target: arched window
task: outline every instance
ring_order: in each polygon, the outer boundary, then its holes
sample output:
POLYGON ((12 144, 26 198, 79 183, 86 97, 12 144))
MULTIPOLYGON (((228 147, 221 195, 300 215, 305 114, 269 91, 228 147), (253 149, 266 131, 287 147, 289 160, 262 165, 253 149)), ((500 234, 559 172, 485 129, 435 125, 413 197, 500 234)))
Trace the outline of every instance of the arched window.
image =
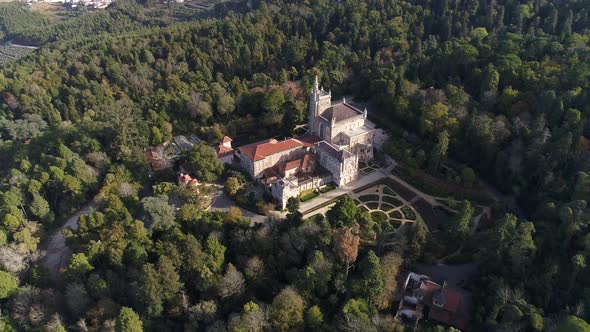
POLYGON ((320 138, 324 139, 324 127, 323 123, 320 123, 320 128, 319 126, 320 131, 319 129, 320 138))

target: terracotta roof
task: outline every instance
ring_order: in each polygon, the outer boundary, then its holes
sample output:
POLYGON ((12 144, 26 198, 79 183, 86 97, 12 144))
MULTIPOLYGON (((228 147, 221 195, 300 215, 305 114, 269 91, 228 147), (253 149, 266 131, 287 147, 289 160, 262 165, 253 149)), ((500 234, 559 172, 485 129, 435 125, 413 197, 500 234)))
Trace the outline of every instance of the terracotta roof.
POLYGON ((301 159, 297 159, 297 160, 290 161, 286 163, 285 163, 284 167, 284 171, 286 171, 298 168, 301 164, 301 159))
POLYGON ((222 145, 217 145, 215 149, 218 156, 219 157, 231 154, 234 151, 233 148, 222 145))
POLYGON ((293 138, 281 141, 275 139, 270 139, 263 141, 247 145, 239 148, 239 150, 247 156, 254 161, 258 161, 263 159, 268 156, 272 155, 279 152, 285 151, 304 146, 304 143, 296 139, 293 138))
POLYGON ((445 290, 446 302, 444 308, 444 309, 449 311, 452 312, 457 312, 461 298, 461 294, 456 290, 452 288, 446 287, 445 290))
POLYGON ((360 110, 348 104, 344 103, 340 103, 333 106, 327 109, 321 113, 321 116, 327 120, 331 121, 333 117, 335 122, 339 122, 355 116, 363 114, 360 110))
POLYGON ((309 147, 323 140, 319 137, 314 135, 306 135, 304 136, 298 137, 299 140, 304 143, 305 147, 309 147))

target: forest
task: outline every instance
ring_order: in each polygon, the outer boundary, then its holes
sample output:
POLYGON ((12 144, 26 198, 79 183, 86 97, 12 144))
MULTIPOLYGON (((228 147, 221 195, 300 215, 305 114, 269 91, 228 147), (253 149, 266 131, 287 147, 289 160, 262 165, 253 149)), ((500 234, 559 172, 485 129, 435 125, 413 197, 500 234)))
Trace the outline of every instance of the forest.
MULTIPOLYGON (((392 134, 383 151, 406 168, 445 178, 443 165, 465 164, 506 199, 493 207, 491 224, 476 236, 455 237, 471 250, 467 258, 478 265, 479 276, 472 286, 476 306, 470 322, 472 331, 590 331, 590 268, 585 261, 590 255, 590 0, 344 0, 254 0, 252 10, 244 3, 219 4, 211 13, 176 20, 159 20, 150 4, 121 0, 101 13, 82 16, 47 28, 23 29, 18 22, 0 22, 4 34, 48 43, 28 56, 0 68, 0 330, 9 331, 341 331, 404 331, 408 328, 393 320, 398 273, 425 259, 438 240, 418 226, 403 235, 392 249, 360 244, 358 236, 369 228, 379 233, 370 217, 343 199, 324 218, 302 220, 293 201, 287 217, 251 227, 248 219, 235 212, 204 211, 202 196, 177 185, 173 172, 151 173, 143 149, 166 142, 175 135, 196 133, 211 145, 227 135, 244 144, 268 137, 291 137, 294 126, 305 122, 307 94, 315 76, 338 97, 352 95, 380 110, 370 115, 392 134), (71 216, 90 202, 96 207, 63 234, 73 254, 57 277, 41 263, 49 236, 71 216)), ((195 172, 222 183, 236 175, 212 161, 212 149, 198 148, 185 158, 195 172)), ((454 331, 449 327, 425 324, 421 331, 454 331)))

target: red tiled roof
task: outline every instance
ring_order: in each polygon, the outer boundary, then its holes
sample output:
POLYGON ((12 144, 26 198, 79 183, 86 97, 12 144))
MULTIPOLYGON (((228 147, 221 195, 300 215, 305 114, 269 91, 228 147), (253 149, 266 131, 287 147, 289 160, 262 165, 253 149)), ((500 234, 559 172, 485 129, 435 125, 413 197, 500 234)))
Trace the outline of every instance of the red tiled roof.
POLYGON ((444 309, 449 311, 452 312, 457 312, 461 298, 461 294, 454 289, 452 288, 447 288, 449 287, 445 288, 446 302, 444 308, 444 309))
POLYGON ((286 171, 298 168, 299 167, 301 163, 301 159, 297 159, 297 160, 290 161, 286 163, 285 162, 284 170, 286 171))
POLYGON ((227 155, 233 153, 233 149, 230 147, 228 147, 223 145, 219 145, 217 146, 216 147, 216 152, 218 156, 219 157, 227 155))
POLYGON ((313 135, 304 135, 306 136, 298 137, 298 138, 300 141, 304 143, 305 147, 309 147, 321 141, 322 140, 320 137, 313 135))
POLYGON ((452 324, 449 323, 452 321, 452 315, 453 314, 448 311, 442 309, 435 306, 431 306, 430 308, 429 319, 434 320, 452 325, 452 324))
POLYGON ((290 150, 295 148, 304 146, 304 143, 297 139, 293 138, 281 141, 278 141, 274 139, 270 139, 263 141, 244 146, 239 148, 241 152, 248 156, 251 160, 256 161, 261 160, 268 156, 272 155, 279 152, 290 150))
POLYGON ((341 103, 333 106, 327 109, 321 113, 321 116, 325 118, 326 120, 331 121, 333 117, 336 123, 337 122, 362 114, 360 111, 352 106, 345 103, 341 103))

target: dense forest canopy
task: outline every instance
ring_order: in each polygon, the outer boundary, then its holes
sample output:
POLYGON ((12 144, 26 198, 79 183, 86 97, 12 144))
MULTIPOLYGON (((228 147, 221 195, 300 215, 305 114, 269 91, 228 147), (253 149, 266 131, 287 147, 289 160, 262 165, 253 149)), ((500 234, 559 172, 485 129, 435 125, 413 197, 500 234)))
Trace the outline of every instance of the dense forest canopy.
POLYGON ((45 28, 42 18, 25 13, 26 21, 0 21, 3 34, 47 43, 33 54, 0 69, 0 267, 2 319, 4 330, 115 329, 127 332, 142 325, 147 330, 195 329, 212 331, 315 330, 403 330, 392 320, 394 280, 398 270, 422 260, 433 241, 419 226, 404 236, 394 250, 382 250, 361 245, 354 238, 372 225, 371 218, 342 201, 328 220, 300 220, 293 205, 287 218, 252 227, 242 217, 220 212, 205 212, 195 196, 176 186, 172 174, 150 174, 143 149, 168 141, 173 135, 196 133, 213 144, 226 134, 244 143, 268 137, 290 136, 295 125, 305 123, 307 93, 315 75, 337 96, 353 95, 376 106, 373 116, 393 135, 384 151, 405 166, 439 175, 448 149, 449 161, 469 165, 478 175, 514 201, 494 208, 494 224, 475 238, 459 237, 472 251, 470 256, 480 267, 472 329, 484 331, 539 331, 588 330, 590 295, 588 268, 585 261, 590 253, 589 207, 590 181, 590 0, 547 1, 543 0, 293 1, 255 1, 252 11, 243 3, 219 6, 210 16, 189 18, 184 22, 158 20, 148 5, 121 0, 106 10, 45 28), (92 200, 97 209, 80 218, 78 230, 65 230, 66 241, 74 253, 63 274, 63 284, 55 283, 39 261, 39 245, 74 212, 92 200), (20 25, 31 20, 38 28, 28 29, 20 25))

